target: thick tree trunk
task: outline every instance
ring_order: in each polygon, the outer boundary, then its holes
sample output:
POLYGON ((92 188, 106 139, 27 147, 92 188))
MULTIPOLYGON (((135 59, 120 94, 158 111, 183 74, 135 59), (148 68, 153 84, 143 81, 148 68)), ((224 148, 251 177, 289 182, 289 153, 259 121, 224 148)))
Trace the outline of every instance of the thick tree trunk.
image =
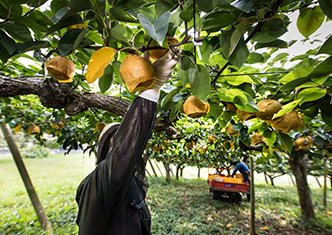
POLYGON ((269 176, 271 184, 271 186, 275 186, 274 183, 274 178, 271 176, 269 176))
POLYGON ((46 230, 52 231, 52 227, 49 221, 41 203, 35 190, 28 173, 19 151, 12 135, 10 128, 8 124, 1 123, 1 128, 5 138, 8 144, 8 146, 11 152, 17 167, 22 179, 29 196, 32 204, 37 215, 37 217, 43 229, 46 230))
POLYGON ((302 157, 299 153, 295 153, 290 160, 290 164, 293 175, 295 176, 297 189, 299 198, 300 206, 302 211, 302 215, 303 217, 315 219, 315 214, 311 196, 311 193, 307 179, 307 169, 308 157, 306 156, 302 157))
POLYGON ((170 172, 171 171, 170 168, 170 155, 167 160, 164 162, 163 162, 166 174, 166 182, 169 183, 170 183, 171 179, 170 172))
POLYGON ((267 175, 264 171, 264 176, 266 184, 268 185, 269 183, 267 177, 267 175))
POLYGON ((176 180, 178 180, 180 176, 181 178, 182 176, 182 167, 183 163, 181 163, 177 165, 176 168, 176 180))

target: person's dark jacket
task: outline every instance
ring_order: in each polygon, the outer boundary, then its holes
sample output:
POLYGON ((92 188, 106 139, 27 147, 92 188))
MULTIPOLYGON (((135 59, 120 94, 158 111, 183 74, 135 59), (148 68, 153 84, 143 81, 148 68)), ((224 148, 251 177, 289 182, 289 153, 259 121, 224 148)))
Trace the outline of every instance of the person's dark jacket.
POLYGON ((113 139, 113 147, 108 153, 106 159, 101 162, 91 174, 90 174, 82 181, 77 190, 76 200, 79 206, 79 210, 77 220, 80 235, 132 235, 149 234, 150 229, 151 217, 147 206, 144 199, 145 193, 142 188, 141 182, 134 177, 136 171, 144 149, 151 134, 154 123, 157 110, 157 103, 140 97, 137 97, 130 107, 113 139))

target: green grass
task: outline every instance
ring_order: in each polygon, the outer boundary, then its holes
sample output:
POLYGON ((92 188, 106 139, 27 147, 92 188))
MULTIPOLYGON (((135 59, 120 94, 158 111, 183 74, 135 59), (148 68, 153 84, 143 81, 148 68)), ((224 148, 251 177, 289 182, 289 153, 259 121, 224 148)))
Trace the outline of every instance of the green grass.
MULTIPOLYGON (((209 195, 206 180, 207 172, 202 170, 200 179, 195 179, 198 169, 192 169, 189 173, 189 168, 185 170, 185 177, 191 174, 194 178, 182 178, 177 182, 173 177, 170 185, 166 183, 163 177, 149 178, 149 190, 147 196, 147 201, 152 217, 152 234, 248 234, 250 230, 249 226, 250 204, 243 196, 243 201, 238 204, 220 200, 213 200, 209 195)), ((56 234, 77 234, 78 229, 75 223, 77 208, 75 200, 76 189, 81 180, 94 168, 94 158, 77 153, 68 155, 53 155, 46 159, 24 159, 25 163, 37 192, 56 234)), ((292 186, 281 186, 271 187, 259 182, 260 178, 256 177, 258 183, 256 187, 256 229, 258 234, 332 234, 332 216, 325 211, 322 205, 322 188, 312 187, 312 195, 315 206, 317 221, 313 222, 301 219, 297 193, 296 188, 292 186), (262 230, 266 226, 269 230, 262 230)), ((0 156, 0 234, 12 235, 25 234, 46 234, 41 230, 36 216, 14 162, 10 156, 0 156)), ((332 211, 331 189, 328 189, 328 212, 332 211)))

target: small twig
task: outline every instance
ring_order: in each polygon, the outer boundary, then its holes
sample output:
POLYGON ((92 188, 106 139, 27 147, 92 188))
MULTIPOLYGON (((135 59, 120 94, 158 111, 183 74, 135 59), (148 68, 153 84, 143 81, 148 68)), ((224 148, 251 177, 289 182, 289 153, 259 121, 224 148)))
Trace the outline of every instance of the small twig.
POLYGON ((103 121, 103 119, 99 117, 95 110, 90 107, 89 108, 97 118, 99 121, 103 121))

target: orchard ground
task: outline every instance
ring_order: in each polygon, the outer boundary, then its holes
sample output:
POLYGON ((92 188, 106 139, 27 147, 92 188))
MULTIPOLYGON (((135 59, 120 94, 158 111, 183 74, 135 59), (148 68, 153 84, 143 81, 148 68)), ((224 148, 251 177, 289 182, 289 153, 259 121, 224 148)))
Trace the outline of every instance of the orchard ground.
MULTIPOLYGON (((147 196, 147 200, 152 216, 152 234, 248 234, 250 230, 249 225, 250 206, 244 196, 242 202, 238 204, 219 200, 213 200, 209 195, 206 181, 209 170, 212 174, 212 169, 200 169, 200 179, 197 179, 198 172, 197 168, 188 167, 183 170, 183 178, 177 181, 173 176, 170 184, 166 183, 154 161, 153 165, 159 177, 149 177, 150 187, 147 196)), ((43 159, 23 159, 37 192, 56 234, 77 234, 78 229, 75 223, 77 208, 75 200, 76 189, 81 180, 94 169, 95 158, 79 152, 68 155, 55 154, 43 159)), ((308 176, 316 212, 317 222, 308 221, 301 219, 297 193, 289 176, 283 176, 275 179, 275 187, 266 185, 264 176, 260 174, 255 174, 256 194, 256 230, 258 234, 332 234, 332 190, 328 188, 327 198, 328 206, 326 211, 322 204, 323 191, 314 177, 308 176)), ((0 155, 0 234, 45 234, 40 228, 36 216, 11 155, 0 155)), ((162 164, 158 164, 161 171, 165 175, 162 164)), ((148 163, 147 169, 152 174, 151 168, 148 163)), ((319 180, 322 186, 324 181, 320 176, 319 180)), ((175 174, 174 165, 172 169, 175 174)))

